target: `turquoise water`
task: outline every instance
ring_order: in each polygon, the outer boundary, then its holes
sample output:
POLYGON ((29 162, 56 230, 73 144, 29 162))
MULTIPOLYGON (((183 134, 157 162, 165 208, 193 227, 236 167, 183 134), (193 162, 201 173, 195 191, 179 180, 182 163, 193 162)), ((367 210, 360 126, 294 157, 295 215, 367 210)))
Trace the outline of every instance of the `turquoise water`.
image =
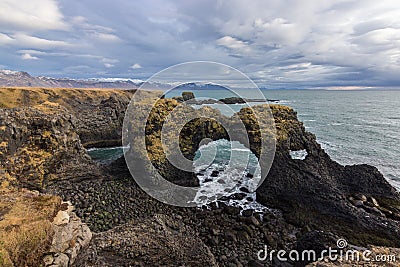
MULTIPOLYGON (((299 119, 304 122, 305 128, 317 136, 317 140, 332 158, 342 164, 359 164, 364 163, 376 166, 393 185, 400 189, 400 91, 335 91, 313 90, 262 90, 267 99, 280 99, 279 103, 294 108, 298 113, 299 119)), ((218 99, 233 96, 229 92, 222 90, 192 90, 197 97, 214 98, 218 99)), ((228 109, 218 105, 210 105, 221 109, 223 113, 230 115, 244 106, 242 105, 229 105, 228 109)), ((96 155, 102 160, 108 160, 101 156, 109 153, 105 150, 92 150, 91 155, 96 155)), ((247 90, 241 90, 241 97, 252 98, 252 92, 247 90)), ((166 97, 179 96, 182 91, 174 90, 166 97)), ((110 156, 115 157, 113 153, 118 151, 114 150, 110 156)))
POLYGON ((100 163, 105 164, 110 163, 123 155, 123 148, 121 147, 112 147, 110 148, 94 148, 88 149, 88 153, 93 160, 100 163))

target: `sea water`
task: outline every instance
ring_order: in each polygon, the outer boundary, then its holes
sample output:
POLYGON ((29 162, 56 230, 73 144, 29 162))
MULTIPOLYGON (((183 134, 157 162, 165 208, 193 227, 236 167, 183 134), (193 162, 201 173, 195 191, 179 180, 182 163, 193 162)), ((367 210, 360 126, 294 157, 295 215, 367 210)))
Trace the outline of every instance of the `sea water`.
MULTIPOLYGON (((292 107, 297 111, 299 119, 304 123, 306 129, 317 136, 317 140, 333 159, 344 165, 361 164, 366 163, 377 167, 384 175, 389 182, 400 190, 400 91, 381 90, 371 91, 338 91, 316 90, 261 90, 267 99, 279 99, 279 104, 292 107)), ((219 99, 235 95, 223 90, 192 90, 196 97, 201 97, 219 99)), ((123 150, 95 149, 89 153, 101 161, 108 161, 110 157, 114 158, 121 154, 123 150)), ((210 106, 220 109, 223 114, 230 116, 234 112, 238 111, 246 105, 237 104, 231 105, 227 108, 217 103, 210 106)), ((227 154, 229 147, 226 142, 216 143, 222 156, 227 154)), ((241 89, 240 96, 246 98, 252 98, 252 90, 241 89)), ((179 96, 182 91, 176 90, 169 92, 166 97, 179 96)), ((212 173, 213 166, 210 166, 201 179, 208 173, 212 173)), ((220 168, 216 162, 215 168, 220 168)), ((249 103, 255 105, 261 103, 249 103)))

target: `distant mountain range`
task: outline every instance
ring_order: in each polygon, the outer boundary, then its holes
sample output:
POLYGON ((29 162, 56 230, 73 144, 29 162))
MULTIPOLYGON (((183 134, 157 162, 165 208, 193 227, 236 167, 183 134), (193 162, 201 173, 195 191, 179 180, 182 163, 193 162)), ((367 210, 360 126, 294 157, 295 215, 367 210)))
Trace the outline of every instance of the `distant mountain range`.
POLYGON ((20 71, 0 70, 0 86, 7 87, 42 87, 65 88, 112 88, 131 89, 135 89, 139 87, 144 81, 140 80, 124 79, 112 78, 88 79, 76 79, 62 78, 38 77, 32 76, 26 72, 20 71))
POLYGON ((193 83, 188 83, 177 86, 176 89, 189 90, 226 90, 227 88, 216 84, 208 83, 195 83, 191 82, 193 83))
MULTIPOLYGON (((111 78, 72 79, 70 78, 54 78, 39 76, 32 76, 28 73, 23 71, 0 70, 0 87, 36 87, 59 88, 109 88, 132 89, 138 89, 145 81, 137 79, 111 78)), ((216 84, 208 83, 187 83, 182 85, 177 86, 176 89, 193 90, 216 90, 227 89, 224 87, 216 84)), ((166 84, 154 82, 150 82, 150 86, 146 86, 146 88, 157 89, 163 90, 164 89, 169 89, 173 84, 166 84)))

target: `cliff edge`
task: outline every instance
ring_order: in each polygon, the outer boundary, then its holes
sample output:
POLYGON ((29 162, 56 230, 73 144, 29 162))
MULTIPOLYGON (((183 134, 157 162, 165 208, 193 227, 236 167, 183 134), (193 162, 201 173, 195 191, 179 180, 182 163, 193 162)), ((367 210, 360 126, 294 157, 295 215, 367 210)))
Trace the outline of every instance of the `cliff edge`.
MULTIPOLYGON (((111 266, 117 259, 112 255, 118 255, 118 263, 136 265, 158 264, 161 259, 190 264, 191 257, 204 264, 226 266, 230 263, 258 266, 256 253, 265 243, 276 249, 283 248, 314 249, 318 251, 338 237, 344 238, 354 245, 372 245, 400 247, 400 195, 374 167, 366 165, 342 166, 332 160, 318 144, 314 135, 306 131, 293 109, 277 105, 270 105, 276 128, 276 153, 270 172, 257 191, 257 201, 270 208, 263 215, 250 210, 244 213, 238 208, 219 204, 210 209, 188 209, 172 207, 156 201, 145 194, 131 178, 123 158, 107 166, 100 166, 90 159, 84 147, 120 144, 123 119, 132 92, 114 90, 24 89, 0 89, 1 100, 0 117, 0 181, 1 185, 0 218, 0 259, 9 266, 32 265, 42 262, 45 266, 76 262, 76 266, 94 266, 98 263, 111 266), (60 242, 54 222, 61 223, 66 231, 84 236, 84 242, 77 242, 76 235, 68 233, 68 242, 60 242), (35 257, 29 258, 27 253, 13 254, 15 245, 23 244, 24 251, 33 251, 35 257), (31 233, 33 238, 23 239, 24 233, 38 224, 45 226, 31 233), (307 151, 304 159, 296 159, 291 156, 291 151, 307 151), (199 249, 204 255, 192 254, 189 244, 199 249), (76 213, 84 222, 79 221, 69 208, 71 204, 76 207, 76 213), (137 253, 121 248, 120 240, 128 247, 134 248, 137 253), (95 232, 90 243, 91 235, 85 227, 85 223, 95 232), (149 247, 136 245, 146 241, 151 242, 149 247), (160 251, 160 256, 150 255, 148 251, 160 251), (51 251, 53 245, 61 247, 61 251, 51 251), (77 255, 80 250, 87 247, 87 251, 77 255), (69 229, 68 222, 77 226, 69 229), (66 205, 61 199, 72 202, 66 205), (7 240, 11 235, 17 238, 7 240)), ((187 105, 181 112, 200 115, 205 109, 216 116, 218 120, 203 118, 189 121, 179 134, 179 147, 186 158, 192 159, 202 140, 207 137, 212 140, 230 139, 223 125, 233 125, 240 119, 245 126, 245 132, 239 132, 234 137, 248 147, 256 156, 260 157, 260 127, 271 128, 262 121, 256 122, 256 117, 263 118, 266 106, 260 105, 250 109, 244 108, 231 117, 223 116, 219 111, 207 108, 196 110, 187 105), (248 143, 241 139, 242 133, 249 137, 248 143)), ((161 127, 168 115, 180 102, 170 99, 160 99, 148 120, 146 134, 149 148, 147 152, 152 162, 171 182, 188 186, 198 185, 195 173, 178 171, 167 161, 161 145, 161 127)), ((142 118, 138 112, 132 120, 132 131, 136 131, 134 120, 142 118)), ((144 152, 131 145, 131 151, 139 154, 144 152)))

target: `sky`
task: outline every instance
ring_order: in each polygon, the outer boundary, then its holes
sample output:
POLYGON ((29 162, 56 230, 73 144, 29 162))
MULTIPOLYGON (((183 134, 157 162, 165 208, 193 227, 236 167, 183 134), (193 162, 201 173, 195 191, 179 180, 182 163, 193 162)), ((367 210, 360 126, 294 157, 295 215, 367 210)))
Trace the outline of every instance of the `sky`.
POLYGON ((255 0, 251 1, 225 0, 183 0, 179 1, 157 0, 112 0, 0 0, 0 69, 23 70, 33 75, 78 78, 113 77, 145 79, 169 66, 189 61, 213 61, 229 65, 245 73, 261 87, 272 88, 353 88, 376 87, 400 87, 400 1, 386 0, 341 1, 323 0, 255 0))

